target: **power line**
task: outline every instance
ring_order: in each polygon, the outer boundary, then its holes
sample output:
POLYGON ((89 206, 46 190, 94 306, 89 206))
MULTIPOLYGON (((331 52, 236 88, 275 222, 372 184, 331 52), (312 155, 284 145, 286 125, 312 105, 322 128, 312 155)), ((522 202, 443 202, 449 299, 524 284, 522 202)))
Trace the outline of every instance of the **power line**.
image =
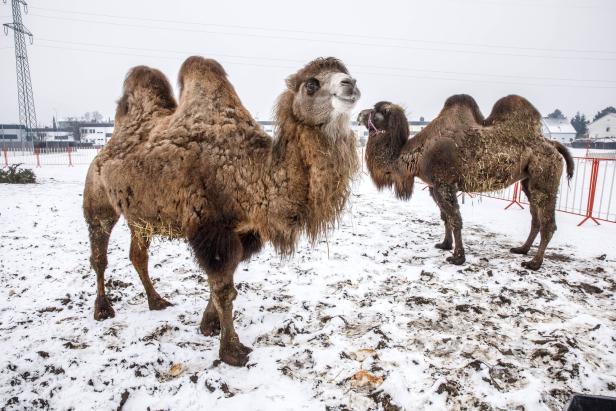
MULTIPOLYGON (((530 76, 499 74, 477 73, 464 72, 440 70, 433 70, 404 67, 388 66, 368 65, 360 63, 349 63, 350 66, 357 67, 362 67, 381 70, 412 71, 441 74, 448 74, 487 77, 500 77, 516 79, 544 80, 553 81, 595 82, 598 83, 616 83, 616 80, 590 79, 564 78, 552 77, 530 76)), ((200 53, 193 51, 182 51, 166 49, 159 49, 143 48, 123 46, 106 44, 57 40, 51 39, 39 38, 39 41, 84 46, 88 46, 151 52, 176 54, 185 56, 200 53)), ((274 61, 288 62, 295 64, 301 64, 305 61, 295 59, 256 56, 250 56, 215 53, 208 53, 206 55, 211 56, 257 60, 274 61)))
MULTIPOLYGON (((292 29, 239 25, 231 25, 227 24, 195 22, 180 20, 159 19, 125 16, 109 14, 84 12, 40 7, 31 7, 34 9, 59 13, 122 19, 129 20, 144 21, 157 23, 190 25, 212 27, 217 27, 239 29, 293 33, 330 36, 385 40, 390 41, 392 40, 397 41, 423 43, 430 44, 442 44, 459 46, 522 50, 557 52, 584 53, 601 53, 616 54, 616 51, 606 50, 570 49, 528 47, 502 45, 471 43, 417 39, 410 39, 395 37, 365 35, 353 33, 328 32, 310 31, 292 29)), ((52 16, 42 16, 44 17, 53 18, 52 16)))
MULTIPOLYGON (((538 87, 561 88, 607 89, 616 89, 616 86, 571 85, 557 84, 547 84, 533 83, 513 82, 479 79, 473 79, 472 81, 478 83, 517 85, 538 87)), ((102 54, 116 55, 120 55, 132 57, 141 57, 161 59, 179 60, 179 57, 174 57, 162 55, 152 55, 96 50, 82 49, 52 46, 36 45, 36 48, 47 48, 61 50, 102 54)), ((425 80, 440 80, 462 82, 468 82, 472 80, 459 78, 443 77, 435 77, 405 74, 359 71, 355 70, 354 73, 359 74, 384 77, 383 76, 420 79, 425 80)), ((252 63, 229 61, 225 61, 224 64, 235 65, 285 69, 286 70, 292 70, 297 69, 297 66, 283 66, 277 65, 252 63)))
POLYGON ((433 52, 441 52, 463 54, 474 54, 483 55, 485 54, 503 56, 537 58, 544 59, 569 60, 616 61, 616 58, 583 57, 581 56, 555 56, 512 53, 502 53, 490 51, 443 49, 387 44, 368 43, 327 39, 319 39, 300 37, 290 37, 250 33, 242 33, 226 32, 211 30, 203 30, 183 28, 175 28, 127 23, 78 19, 74 18, 32 14, 32 16, 49 19, 72 21, 81 22, 89 24, 97 24, 155 30, 157 31, 164 30, 176 32, 180 32, 201 33, 223 35, 256 38, 254 37, 262 38, 286 40, 316 42, 325 42, 330 43, 371 47, 403 49, 433 52))

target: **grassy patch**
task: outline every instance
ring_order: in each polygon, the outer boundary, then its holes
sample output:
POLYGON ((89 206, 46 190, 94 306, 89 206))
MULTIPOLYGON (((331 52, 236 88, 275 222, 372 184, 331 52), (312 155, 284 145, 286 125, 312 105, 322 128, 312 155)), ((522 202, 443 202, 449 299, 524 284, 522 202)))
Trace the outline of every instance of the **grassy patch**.
POLYGON ((0 183, 19 184, 23 184, 36 183, 36 177, 31 169, 20 169, 21 164, 9 165, 7 170, 0 169, 0 183))

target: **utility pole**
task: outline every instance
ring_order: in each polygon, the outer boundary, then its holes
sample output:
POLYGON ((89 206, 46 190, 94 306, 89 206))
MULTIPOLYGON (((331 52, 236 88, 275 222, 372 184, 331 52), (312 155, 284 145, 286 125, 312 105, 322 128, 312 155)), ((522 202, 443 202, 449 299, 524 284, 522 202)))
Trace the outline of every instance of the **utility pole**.
MULTIPOLYGON (((28 36, 31 45, 33 41, 33 34, 22 24, 21 5, 27 14, 27 4, 25 0, 11 0, 13 22, 3 24, 5 36, 7 35, 10 28, 14 33, 15 52, 17 81, 19 116, 20 124, 24 126, 26 131, 26 139, 34 141, 36 138, 33 129, 37 127, 37 121, 34 102, 30 71, 27 53, 25 37, 28 36)), ((23 149, 23 138, 22 140, 22 151, 23 149)), ((3 0, 5 4, 8 0, 3 0)))

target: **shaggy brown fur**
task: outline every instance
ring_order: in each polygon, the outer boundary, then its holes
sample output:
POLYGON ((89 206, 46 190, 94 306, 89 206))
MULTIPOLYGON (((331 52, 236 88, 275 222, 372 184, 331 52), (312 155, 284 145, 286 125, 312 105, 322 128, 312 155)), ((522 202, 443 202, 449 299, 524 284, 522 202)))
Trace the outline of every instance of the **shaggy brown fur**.
POLYGON ((97 274, 97 297, 94 316, 99 320, 114 316, 114 312, 105 294, 104 275, 109 234, 121 214, 128 221, 132 236, 130 257, 144 285, 150 309, 162 309, 169 305, 155 290, 147 273, 149 239, 155 235, 187 239, 199 264, 208 274, 211 296, 201 323, 202 334, 211 335, 221 332, 220 358, 229 364, 242 365, 246 363, 250 349, 241 344, 233 327, 232 303, 236 293, 233 283, 233 274, 239 262, 259 251, 263 243, 271 242, 278 252, 291 254, 299 236, 305 233, 312 241, 332 225, 342 210, 348 196, 350 179, 358 165, 353 134, 349 127, 349 113, 360 94, 343 64, 334 58, 317 59, 290 77, 276 107, 277 136, 274 140, 267 135, 245 109, 220 64, 200 57, 189 57, 182 66, 179 74, 180 102, 176 105, 168 81, 159 71, 142 66, 131 69, 124 83, 124 93, 118 104, 114 135, 92 164, 88 173, 84 195, 84 213, 89 226, 92 252, 91 263, 97 274))
POLYGON ((446 260, 457 265, 465 262, 465 255, 461 237, 462 222, 456 195, 458 191, 471 192, 488 192, 502 189, 519 180, 529 201, 532 219, 531 230, 527 240, 522 246, 511 249, 513 253, 527 254, 537 234, 541 231, 541 242, 534 258, 521 264, 525 267, 535 270, 541 266, 546 248, 555 230, 555 203, 562 170, 561 155, 566 160, 568 178, 573 176, 573 161, 568 151, 562 144, 545 139, 540 133, 540 114, 527 100, 518 96, 507 96, 496 103, 489 117, 485 120, 474 99, 466 94, 449 97, 437 118, 413 138, 408 139, 408 124, 403 108, 387 102, 377 103, 373 109, 360 112, 360 120, 370 131, 366 154, 367 165, 372 179, 379 189, 392 186, 397 196, 404 199, 411 198, 415 176, 430 186, 430 192, 440 209, 446 231, 444 240, 435 247, 450 250, 455 237, 454 254, 446 260))

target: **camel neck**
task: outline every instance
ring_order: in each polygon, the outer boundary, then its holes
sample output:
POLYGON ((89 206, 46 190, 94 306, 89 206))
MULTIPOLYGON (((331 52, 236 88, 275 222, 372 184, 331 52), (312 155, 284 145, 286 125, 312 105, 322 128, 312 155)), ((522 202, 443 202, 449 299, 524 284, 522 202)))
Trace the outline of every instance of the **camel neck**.
POLYGON ((347 135, 328 136, 324 133, 325 127, 313 127, 300 124, 287 117, 278 123, 277 136, 273 146, 271 168, 269 173, 270 195, 268 214, 271 232, 269 236, 276 248, 283 253, 292 252, 298 235, 305 232, 310 240, 314 240, 334 223, 336 217, 342 210, 348 196, 351 177, 356 170, 358 162, 354 135, 347 128, 347 135))

